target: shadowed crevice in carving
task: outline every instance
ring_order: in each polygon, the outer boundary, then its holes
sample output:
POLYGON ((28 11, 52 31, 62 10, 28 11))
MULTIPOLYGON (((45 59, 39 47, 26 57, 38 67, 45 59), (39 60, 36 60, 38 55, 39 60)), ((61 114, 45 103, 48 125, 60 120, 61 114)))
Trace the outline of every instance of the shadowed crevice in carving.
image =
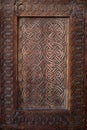
POLYGON ((19 21, 19 36, 18 57, 18 79, 20 91, 19 106, 23 109, 29 109, 33 108, 38 109, 51 109, 62 108, 66 108, 67 104, 67 93, 68 89, 67 78, 67 50, 68 42, 67 38, 68 34, 67 35, 68 23, 68 19, 66 18, 20 18, 19 21))

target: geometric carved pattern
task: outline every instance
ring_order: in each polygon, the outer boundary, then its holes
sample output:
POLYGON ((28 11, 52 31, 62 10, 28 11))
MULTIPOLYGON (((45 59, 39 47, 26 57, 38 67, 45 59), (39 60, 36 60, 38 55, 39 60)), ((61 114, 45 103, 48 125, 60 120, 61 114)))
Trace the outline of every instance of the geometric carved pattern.
MULTIPOLYGON (((14 106, 13 101, 13 73, 14 73, 13 70, 13 42, 12 43, 13 39, 13 20, 12 22, 13 16, 13 7, 12 9, 13 3, 9 3, 11 2, 9 0, 7 1, 1 1, 3 0, 0 1, 1 7, 0 13, 1 25, 1 35, 2 35, 0 39, 1 39, 0 42, 1 46, 0 44, 0 55, 1 57, 0 62, 1 74, 0 72, 1 80, 1 103, 0 101, 1 105, 1 116, 2 116, 0 121, 3 123, 10 124, 12 121, 12 116, 14 112, 13 109, 14 106)), ((0 125, 1 127, 1 123, 0 125)))
MULTIPOLYGON (((66 0, 56 1, 59 3, 55 4, 54 3, 55 0, 51 0, 51 4, 47 3, 46 5, 45 0, 32 0, 32 3, 27 3, 30 1, 26 0, 1 0, 0 2, 2 2, 2 6, 0 6, 1 11, 0 15, 1 21, 0 20, 1 24, 0 28, 1 32, 0 34, 1 36, 1 43, 0 52, 1 59, 0 64, 1 70, 0 74, 1 78, 1 87, 0 85, 1 93, 1 122, 0 129, 31 129, 29 130, 34 129, 32 130, 39 129, 34 127, 33 126, 34 125, 44 125, 50 126, 50 125, 55 127, 55 129, 62 130, 74 130, 85 130, 84 125, 85 127, 85 120, 87 120, 87 118, 84 113, 85 111, 84 106, 85 108, 84 93, 84 79, 85 75, 84 70, 84 59, 85 37, 85 25, 84 14, 85 10, 84 8, 87 4, 86 0, 75 0, 69 1, 71 0, 66 0), (16 64, 15 65, 16 60, 15 58, 16 52, 14 47, 17 42, 16 40, 15 33, 17 28, 16 27, 16 21, 14 21, 14 16, 16 15, 20 17, 21 16, 48 16, 55 17, 53 16, 60 17, 69 17, 70 24, 69 29, 70 27, 69 33, 70 35, 69 40, 70 58, 70 62, 69 66, 71 67, 71 72, 69 73, 71 78, 70 85, 71 96, 70 105, 70 115, 71 119, 67 118, 67 113, 63 113, 63 112, 58 110, 57 114, 54 109, 50 113, 50 110, 42 112, 44 111, 42 110, 37 112, 32 110, 28 111, 18 111, 17 108, 17 102, 16 98, 19 97, 16 92, 17 85, 16 82, 16 78, 17 76, 15 72, 16 64), (15 12, 14 9, 14 4, 18 3, 16 4, 18 4, 15 8, 15 12), (29 125, 32 125, 32 127, 33 128, 29 128, 29 125), (65 5, 62 3, 66 1, 65 5), (59 127, 64 126, 63 129, 59 127), (17 125, 14 125, 14 121, 15 123, 17 125), (83 4, 86 3, 85 5, 83 4), (13 125, 12 123, 13 120, 13 125)), ((85 82, 87 87, 86 79, 87 80, 85 77, 85 82)))
POLYGON ((34 109, 41 108, 45 109, 52 108, 54 109, 59 108, 66 108, 67 104, 67 75, 67 45, 68 47, 67 40, 67 34, 68 26, 67 28, 68 19, 66 18, 19 18, 19 37, 18 42, 19 40, 18 51, 18 79, 20 92, 19 101, 20 107, 24 109, 27 108, 36 108, 34 109))

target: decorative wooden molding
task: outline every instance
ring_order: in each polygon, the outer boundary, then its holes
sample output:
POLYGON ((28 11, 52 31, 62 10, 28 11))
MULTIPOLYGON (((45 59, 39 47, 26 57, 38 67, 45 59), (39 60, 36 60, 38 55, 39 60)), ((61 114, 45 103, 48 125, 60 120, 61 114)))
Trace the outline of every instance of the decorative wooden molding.
POLYGON ((58 1, 58 4, 56 4, 51 1, 53 3, 47 3, 43 2, 46 0, 40 1, 43 3, 39 3, 37 2, 39 1, 35 0, 33 5, 32 2, 28 3, 27 0, 23 1, 13 1, 7 0, 9 1, 4 1, 2 6, 0 15, 1 17, 1 25, 0 29, 1 33, 0 32, 1 38, 1 45, 0 49, 1 55, 0 53, 1 60, 0 65, 1 69, 0 70, 1 76, 0 74, 1 82, 1 95, 2 93, 1 102, 1 114, 2 122, 0 122, 4 125, 10 125, 15 124, 17 129, 18 128, 18 124, 22 125, 23 122, 26 127, 27 124, 30 125, 42 124, 44 126, 46 125, 51 126, 53 122, 56 127, 60 127, 61 123, 64 127, 69 127, 69 128, 74 130, 74 128, 78 127, 78 128, 83 130, 85 125, 85 121, 87 117, 85 115, 85 107, 86 105, 84 101, 84 82, 86 83, 87 82, 84 78, 84 73, 85 75, 84 69, 85 53, 84 55, 85 41, 85 24, 84 17, 85 9, 84 9, 86 1, 79 0, 75 1, 68 1, 68 3, 64 4, 63 3, 61 7, 61 2, 58 1), (70 109, 67 113, 67 111, 61 111, 59 114, 59 110, 55 115, 55 113, 51 113, 51 117, 48 112, 47 114, 43 112, 41 113, 36 111, 35 113, 29 111, 19 111, 17 108, 17 100, 16 100, 18 95, 15 95, 17 91, 16 77, 17 77, 15 69, 16 65, 16 61, 15 54, 16 56, 15 44, 17 44, 16 27, 17 29, 14 19, 17 20, 13 17, 21 17, 21 16, 25 17, 26 16, 32 17, 34 16, 39 17, 37 16, 48 17, 46 16, 55 17, 66 17, 68 16, 70 20, 70 39, 69 37, 70 43, 70 69, 71 67, 70 74, 70 82, 71 98, 70 102, 71 104, 70 109), (60 116, 56 117, 57 113, 60 116), (35 117, 33 119, 34 113, 35 117), (50 5, 48 6, 46 5, 49 4, 50 5), (64 117, 63 115, 64 112, 64 117))
MULTIPOLYGON (((86 37, 85 41, 86 45, 85 43, 85 93, 84 91, 86 105, 86 118, 87 116, 87 4, 86 6, 85 19, 85 39, 86 37)), ((87 117, 86 119, 86 129, 87 127, 87 117)))

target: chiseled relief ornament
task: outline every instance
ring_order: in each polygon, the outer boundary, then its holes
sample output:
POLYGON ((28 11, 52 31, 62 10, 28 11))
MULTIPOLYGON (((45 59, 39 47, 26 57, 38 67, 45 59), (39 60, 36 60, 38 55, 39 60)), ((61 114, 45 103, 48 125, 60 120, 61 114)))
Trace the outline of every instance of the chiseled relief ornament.
POLYGON ((31 16, 35 15, 46 16, 44 15, 53 16, 62 15, 66 13, 67 16, 71 14, 73 10, 72 6, 73 8, 72 4, 69 5, 68 6, 66 1, 65 4, 62 4, 62 2, 60 1, 53 0, 49 1, 51 0, 45 1, 46 0, 39 1, 41 0, 37 1, 24 1, 20 0, 22 1, 16 1, 15 4, 15 11, 17 15, 21 15, 23 12, 23 15, 33 15, 31 16), (61 3, 61 4, 57 4, 60 3, 61 3))
POLYGON ((68 22, 68 18, 20 18, 19 21, 19 38, 18 59, 18 74, 19 86, 21 90, 22 96, 21 94, 22 100, 22 104, 20 104, 23 109, 28 108, 32 108, 55 109, 62 108, 66 109, 67 103, 66 98, 67 100, 67 95, 66 93, 68 85, 67 82, 68 82, 66 77, 68 77, 67 72, 67 63, 68 57, 67 59, 68 33, 68 28, 69 24, 68 22))
MULTIPOLYGON (((84 37, 85 37, 84 30, 85 25, 84 24, 84 16, 83 1, 81 0, 74 0, 69 2, 69 4, 62 4, 61 6, 61 2, 62 0, 57 5, 55 1, 52 5, 49 1, 49 4, 41 1, 33 1, 33 0, 28 3, 30 1, 18 1, 18 0, 14 3, 15 5, 15 11, 17 16, 60 16, 64 17, 68 16, 70 19, 70 39, 68 39, 73 41, 70 41, 70 52, 71 58, 70 62, 72 63, 71 65, 73 69, 71 70, 70 75, 72 78, 71 83, 70 81, 71 86, 70 91, 71 89, 71 98, 72 96, 70 112, 71 116, 71 126, 72 124, 75 126, 77 125, 83 127, 84 123, 84 101, 83 90, 84 84, 83 86, 84 80, 83 82, 84 70, 84 58, 83 60, 84 54, 84 42, 85 44, 84 37), (77 5, 76 3, 77 1, 77 5)), ((48 114, 43 112, 39 113, 38 112, 34 113, 35 112, 30 112, 27 114, 23 112, 19 111, 21 112, 16 112, 14 119, 16 123, 18 122, 20 123, 25 122, 23 123, 38 124, 49 124, 47 125, 53 124, 49 122, 52 122, 54 119, 54 126, 56 123, 57 127, 59 124, 64 125, 69 124, 69 119, 67 114, 63 113, 57 113, 53 114, 53 113, 48 113, 48 114)), ((12 115, 11 111, 13 111, 13 108, 10 108, 10 106, 6 107, 5 106, 5 110, 8 114, 6 116, 6 120, 8 123, 10 119, 11 120, 12 115), (9 111, 10 109, 10 113, 9 111)), ((12 97, 10 92, 10 99, 6 98, 7 103, 10 102, 11 105, 12 103, 11 99, 12 97)), ((10 88, 12 89, 12 83, 10 83, 10 85, 9 86, 5 85, 6 88, 5 89, 9 87, 10 88)), ((12 82, 11 79, 12 75, 11 77, 10 75, 9 82, 12 82)), ((11 40, 6 37, 6 39, 4 38, 6 40, 11 40)), ((10 57, 13 56, 11 53, 7 53, 11 55, 10 57)), ((5 70, 9 67, 7 66, 6 66, 5 70)), ((9 6, 7 10, 11 10, 9 8, 9 6)), ((11 18, 10 14, 9 16, 8 14, 9 18, 11 18)), ((4 20, 7 20, 7 18, 4 18, 4 20)), ((11 22, 9 25, 11 26, 11 22)))

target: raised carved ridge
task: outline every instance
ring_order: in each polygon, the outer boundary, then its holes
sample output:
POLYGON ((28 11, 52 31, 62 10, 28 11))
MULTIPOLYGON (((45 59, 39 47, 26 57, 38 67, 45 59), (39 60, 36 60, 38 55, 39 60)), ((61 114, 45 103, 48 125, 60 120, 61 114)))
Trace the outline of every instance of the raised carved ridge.
POLYGON ((67 78, 68 80, 67 68, 68 64, 67 66, 68 57, 67 59, 68 43, 68 26, 69 26, 67 18, 20 18, 19 21, 19 36, 18 57, 18 77, 19 85, 21 93, 21 101, 19 102, 22 108, 36 108, 34 109, 41 108, 45 109, 52 108, 56 109, 61 108, 66 108, 67 104, 68 97, 67 93, 68 89, 68 84, 67 78))
MULTIPOLYGON (((73 68, 75 68, 75 71, 73 72, 71 72, 72 79, 73 79, 71 83, 71 94, 72 98, 71 103, 71 116, 72 118, 71 127, 73 126, 72 130, 76 125, 80 126, 78 125, 82 126, 80 127, 84 126, 84 122, 85 118, 84 113, 84 104, 85 106, 83 94, 84 81, 83 80, 84 70, 83 66, 84 62, 83 56, 84 57, 83 51, 84 49, 84 11, 82 5, 83 7, 82 3, 79 7, 78 5, 76 6, 72 4, 71 3, 71 7, 69 9, 69 4, 68 7, 65 5, 66 9, 64 14, 64 10, 62 14, 62 10, 60 7, 60 12, 58 13, 56 12, 53 13, 49 11, 48 13, 48 16, 54 15, 59 16, 66 16, 68 15, 72 17, 72 24, 70 21, 70 26, 72 27, 71 32, 71 44, 70 48, 72 65, 71 66, 73 71, 73 68), (73 54, 76 54, 76 58, 75 60, 75 55, 73 54), (76 70, 76 67, 77 68, 79 69, 76 70), (55 13, 56 13, 58 14, 56 15, 55 13), (72 6, 72 9, 70 9, 71 8, 72 6), (66 11, 67 10, 69 11, 66 11), (50 12, 50 15, 49 13, 50 12), (69 13, 66 13, 67 12, 69 13)), ((13 72, 13 60, 12 62, 13 56, 13 37, 12 39, 13 34, 12 23, 13 25, 12 9, 12 5, 8 4, 12 1, 7 1, 7 3, 3 9, 3 14, 1 14, 3 20, 2 21, 2 25, 4 29, 2 32, 3 38, 3 43, 1 51, 3 57, 2 60, 2 69, 1 73, 2 77, 2 85, 3 89, 2 90, 4 101, 2 100, 4 102, 4 106, 2 102, 2 109, 4 109, 4 113, 2 112, 3 113, 5 118, 5 122, 3 123, 11 124, 12 120, 13 120, 14 106, 13 100, 15 100, 15 98, 13 95, 14 90, 13 87, 13 81, 14 77, 13 72), (9 49, 10 47, 10 51, 8 51, 9 49), (9 35, 11 36, 6 36, 9 35), (7 24, 8 22, 8 26, 7 24)), ((23 113, 19 114, 18 113, 19 117, 16 116, 16 118, 19 118, 19 122, 22 122, 21 120, 23 119, 23 123, 25 124, 29 123, 26 121, 28 117, 26 118, 23 113)), ((34 13, 37 17, 39 15, 46 16, 47 14, 47 13, 45 14, 46 9, 44 12, 39 14, 31 11, 31 12, 29 15, 34 16, 34 13)), ((20 10, 20 14, 23 15, 28 16, 28 10, 24 12, 20 10)), ((16 15, 20 16, 19 13, 16 15)), ((14 117, 15 119, 15 116, 14 117)), ((42 119, 43 121, 43 118, 42 119)), ((17 125, 17 122, 16 123, 17 125)))

